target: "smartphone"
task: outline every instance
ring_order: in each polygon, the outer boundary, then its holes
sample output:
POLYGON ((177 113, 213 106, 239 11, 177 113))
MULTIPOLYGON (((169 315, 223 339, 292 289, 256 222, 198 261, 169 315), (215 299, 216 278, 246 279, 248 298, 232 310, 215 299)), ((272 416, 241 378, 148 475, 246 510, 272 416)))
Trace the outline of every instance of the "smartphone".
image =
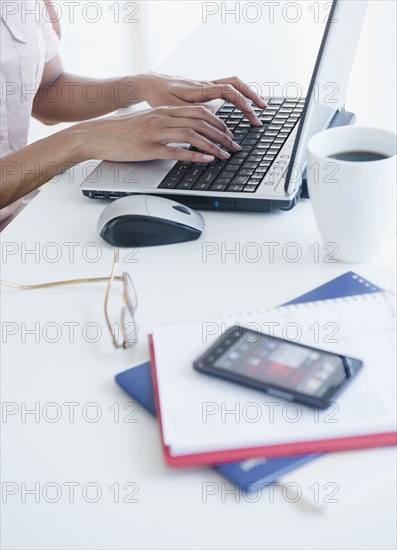
POLYGON ((327 409, 335 398, 359 372, 363 365, 361 360, 332 353, 258 332, 239 326, 233 326, 225 331, 219 339, 201 356, 192 364, 196 370, 264 391, 269 394, 290 401, 295 401, 312 407, 327 409))

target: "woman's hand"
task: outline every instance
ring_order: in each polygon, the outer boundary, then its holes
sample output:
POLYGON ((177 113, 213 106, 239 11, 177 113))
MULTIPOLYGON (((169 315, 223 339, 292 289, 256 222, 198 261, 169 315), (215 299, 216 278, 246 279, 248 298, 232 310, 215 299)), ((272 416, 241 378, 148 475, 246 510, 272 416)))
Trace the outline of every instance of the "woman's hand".
POLYGON ((240 146, 232 140, 232 135, 223 122, 205 107, 201 106, 189 106, 187 107, 162 107, 143 111, 122 117, 113 117, 82 123, 76 126, 82 133, 81 139, 85 157, 113 161, 133 161, 159 159, 168 159, 209 163, 216 157, 223 160, 231 156, 224 148, 232 152, 241 150, 240 146), (174 143, 187 143, 196 147, 204 152, 189 151, 181 147, 168 145, 174 143))
POLYGON ((255 114, 251 106, 247 103, 246 99, 251 99, 259 108, 266 108, 267 105, 263 98, 257 95, 254 90, 237 77, 233 77, 210 81, 197 81, 153 73, 138 76, 139 95, 153 107, 165 105, 176 106, 189 106, 199 103, 204 103, 214 99, 223 99, 233 104, 243 112, 251 123, 256 126, 262 125, 259 119, 255 114))

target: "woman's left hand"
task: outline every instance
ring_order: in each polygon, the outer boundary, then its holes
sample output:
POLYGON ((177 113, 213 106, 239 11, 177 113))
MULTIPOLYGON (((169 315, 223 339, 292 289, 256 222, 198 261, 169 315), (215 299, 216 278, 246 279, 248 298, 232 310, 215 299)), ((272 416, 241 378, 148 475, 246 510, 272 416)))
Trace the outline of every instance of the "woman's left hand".
POLYGON ((266 108, 267 104, 264 99, 238 77, 233 77, 210 81, 198 81, 169 76, 155 73, 148 73, 140 76, 139 95, 153 107, 164 106, 190 106, 207 102, 216 99, 223 99, 233 104, 244 113, 253 126, 262 126, 261 122, 246 99, 248 99, 261 108, 266 108))

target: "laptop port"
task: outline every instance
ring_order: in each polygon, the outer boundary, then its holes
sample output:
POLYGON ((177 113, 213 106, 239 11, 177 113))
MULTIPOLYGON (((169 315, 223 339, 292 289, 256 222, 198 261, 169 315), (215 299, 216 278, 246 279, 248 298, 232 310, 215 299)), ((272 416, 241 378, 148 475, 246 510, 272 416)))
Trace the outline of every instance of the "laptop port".
POLYGON ((105 197, 104 193, 102 192, 94 192, 91 194, 91 198, 102 199, 105 197))
POLYGON ((120 198, 120 195, 116 193, 109 193, 107 197, 108 199, 112 199, 112 200, 120 198))

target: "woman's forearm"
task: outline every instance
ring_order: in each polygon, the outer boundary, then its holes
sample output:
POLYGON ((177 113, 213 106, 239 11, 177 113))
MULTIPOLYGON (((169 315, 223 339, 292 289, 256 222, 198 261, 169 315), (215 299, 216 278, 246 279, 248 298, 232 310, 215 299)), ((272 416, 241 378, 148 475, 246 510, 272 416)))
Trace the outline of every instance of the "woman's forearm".
POLYGON ((86 139, 84 139, 84 130, 77 125, 27 146, 19 151, 1 159, 0 164, 1 181, 0 208, 7 206, 50 180, 57 175, 77 164, 89 158, 86 148, 86 139))
POLYGON ((68 74, 62 72, 55 81, 41 87, 36 94, 33 107, 33 115, 44 123, 53 124, 60 122, 73 122, 91 119, 105 115, 115 111, 120 108, 127 107, 142 101, 141 89, 144 75, 140 75, 106 80, 90 79, 68 74))

